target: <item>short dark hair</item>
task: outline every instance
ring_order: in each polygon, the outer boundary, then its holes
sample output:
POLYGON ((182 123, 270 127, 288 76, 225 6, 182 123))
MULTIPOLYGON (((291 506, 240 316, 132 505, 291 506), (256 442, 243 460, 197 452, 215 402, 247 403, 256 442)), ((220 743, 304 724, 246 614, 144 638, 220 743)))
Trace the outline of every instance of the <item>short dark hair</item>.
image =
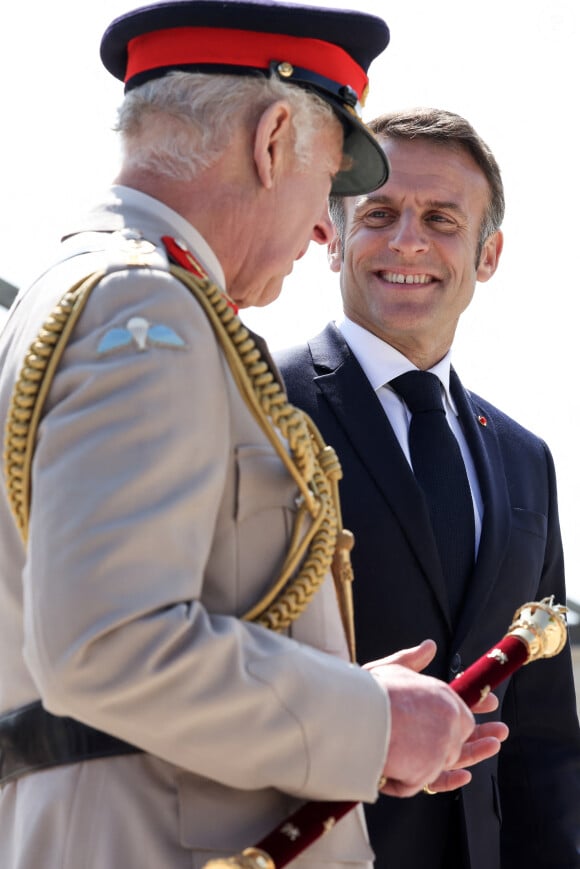
MULTIPOLYGON (((445 145, 464 149, 470 154, 487 179, 490 190, 490 201, 481 224, 477 258, 478 262, 483 245, 487 238, 501 227, 505 211, 505 201, 503 184, 498 164, 491 150, 467 120, 457 114, 441 109, 422 107, 387 113, 376 118, 368 124, 369 129, 380 139, 395 138, 411 140, 422 139, 445 145)), ((330 212, 340 238, 344 241, 345 219, 343 197, 331 196, 330 212)))

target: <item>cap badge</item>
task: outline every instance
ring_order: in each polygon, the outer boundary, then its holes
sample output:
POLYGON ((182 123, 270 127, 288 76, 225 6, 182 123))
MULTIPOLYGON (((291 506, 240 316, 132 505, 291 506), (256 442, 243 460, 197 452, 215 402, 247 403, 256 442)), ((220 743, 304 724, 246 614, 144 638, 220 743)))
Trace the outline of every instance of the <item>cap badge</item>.
POLYGON ((294 67, 291 63, 287 61, 280 62, 277 67, 277 70, 280 76, 284 78, 289 78, 293 75, 294 71, 294 67))

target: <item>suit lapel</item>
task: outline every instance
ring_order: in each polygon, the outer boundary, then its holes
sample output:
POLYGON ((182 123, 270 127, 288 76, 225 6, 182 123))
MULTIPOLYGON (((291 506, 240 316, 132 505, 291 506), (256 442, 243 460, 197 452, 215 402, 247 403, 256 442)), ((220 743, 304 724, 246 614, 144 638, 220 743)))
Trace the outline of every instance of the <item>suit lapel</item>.
POLYGON ((451 371, 451 390, 476 468, 483 502, 482 529, 478 555, 468 593, 461 615, 456 636, 458 644, 462 641, 475 620, 480 617, 492 592, 499 573, 498 568, 502 561, 508 543, 511 511, 502 456, 500 451, 497 431, 493 419, 462 386, 456 373, 451 371))
POLYGON ((319 373, 313 378, 362 463, 377 486, 396 517, 428 581, 432 586, 448 623, 450 619, 445 586, 438 555, 425 503, 416 481, 378 399, 353 354, 335 326, 331 323, 323 332, 309 343, 315 369, 319 373))

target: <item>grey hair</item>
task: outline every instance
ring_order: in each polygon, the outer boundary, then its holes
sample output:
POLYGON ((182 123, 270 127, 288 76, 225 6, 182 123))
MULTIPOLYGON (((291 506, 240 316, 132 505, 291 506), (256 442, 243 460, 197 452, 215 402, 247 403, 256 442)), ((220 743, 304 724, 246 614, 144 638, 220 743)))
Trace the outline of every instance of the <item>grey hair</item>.
MULTIPOLYGON (((370 130, 380 139, 424 140, 467 151, 482 171, 488 183, 490 191, 489 203, 482 220, 478 244, 477 259, 478 264, 485 240, 500 228, 505 214, 505 200, 504 189, 499 166, 491 150, 467 120, 457 114, 441 109, 423 107, 383 114, 368 124, 370 130)), ((331 197, 330 212, 339 237, 344 241, 345 217, 343 200, 339 197, 331 197)))
POLYGON ((296 157, 299 165, 306 165, 312 157, 311 144, 314 134, 337 118, 331 106, 312 92, 276 79, 260 76, 218 75, 175 71, 163 77, 152 80, 129 91, 119 109, 115 128, 120 134, 125 166, 151 171, 179 180, 191 180, 196 174, 214 164, 225 150, 239 126, 255 123, 268 105, 277 100, 284 99, 291 105, 296 157))

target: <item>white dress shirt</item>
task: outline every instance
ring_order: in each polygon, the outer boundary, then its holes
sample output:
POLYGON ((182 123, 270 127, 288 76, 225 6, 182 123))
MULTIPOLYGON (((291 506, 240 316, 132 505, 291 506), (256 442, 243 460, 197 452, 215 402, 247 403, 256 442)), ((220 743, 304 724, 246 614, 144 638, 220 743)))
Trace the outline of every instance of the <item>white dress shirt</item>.
MULTIPOLYGON (((336 324, 364 372, 379 400, 391 425, 407 461, 411 464, 408 442, 408 437, 411 414, 404 401, 392 388, 388 383, 394 378, 408 371, 417 369, 403 354, 367 330, 345 317, 336 324)), ((481 533, 481 524, 483 512, 483 502, 474 463, 467 443, 449 387, 451 360, 451 350, 438 363, 428 370, 439 378, 443 388, 443 402, 448 422, 458 442, 465 465, 471 490, 474 509, 475 533, 475 550, 477 554, 481 533)))

